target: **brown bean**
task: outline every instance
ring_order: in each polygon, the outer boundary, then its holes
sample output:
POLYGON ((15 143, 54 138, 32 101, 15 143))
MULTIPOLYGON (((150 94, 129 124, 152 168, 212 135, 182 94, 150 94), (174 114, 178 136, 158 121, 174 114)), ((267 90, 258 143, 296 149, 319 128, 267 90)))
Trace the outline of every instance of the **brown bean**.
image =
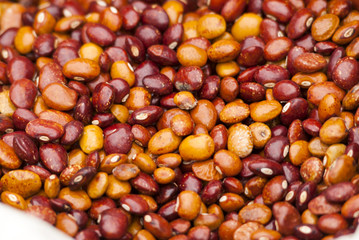
POLYGON ((236 154, 241 158, 248 156, 252 151, 253 147, 253 138, 249 127, 243 124, 239 123, 238 123, 230 127, 228 134, 228 149, 236 154))
POLYGON ((252 119, 257 122, 266 122, 273 119, 279 115, 282 110, 282 106, 281 105, 278 101, 274 100, 265 100, 263 101, 250 104, 250 114, 252 119))
POLYGON ((336 15, 332 14, 328 13, 330 14, 325 14, 319 17, 313 22, 311 30, 311 33, 313 37, 316 41, 324 41, 330 39, 330 38, 334 33, 339 25, 340 20, 336 15))
POLYGON ((13 170, 4 175, 1 179, 2 187, 3 190, 13 192, 18 194, 25 198, 29 197, 37 193, 40 189, 42 185, 39 175, 33 172, 26 170, 13 170))
POLYGON ((57 110, 61 111, 65 111, 73 109, 75 107, 78 95, 76 91, 69 88, 60 83, 54 83, 47 85, 47 87, 43 90, 42 95, 44 101, 46 105, 57 110))
POLYGON ((343 119, 338 117, 333 117, 324 122, 324 123, 321 128, 319 134, 321 141, 327 144, 332 144, 341 142, 347 135, 347 130, 343 119))
POLYGON ((92 80, 100 74, 100 68, 98 64, 98 63, 88 59, 77 58, 67 62, 63 67, 63 73, 66 77, 79 81, 87 81, 92 80))
POLYGON ((272 215, 272 213, 270 209, 265 205, 257 203, 253 203, 242 208, 239 212, 239 219, 243 222, 250 222, 252 221, 257 222, 261 224, 266 224, 270 219, 272 215))
POLYGON ((232 40, 220 40, 211 45, 211 46, 207 51, 208 57, 211 61, 216 62, 227 62, 233 60, 238 56, 240 49, 241 45, 236 41, 232 40))
POLYGON ((228 124, 232 124, 240 122, 248 117, 250 113, 249 108, 249 106, 247 104, 238 102, 232 102, 230 103, 229 103, 224 107, 219 116, 220 120, 223 122, 228 124))
POLYGON ((240 240, 238 239, 249 240, 252 238, 250 238, 252 234, 253 233, 259 229, 263 228, 264 227, 260 224, 255 222, 249 222, 240 226, 234 231, 233 235, 233 239, 240 240))

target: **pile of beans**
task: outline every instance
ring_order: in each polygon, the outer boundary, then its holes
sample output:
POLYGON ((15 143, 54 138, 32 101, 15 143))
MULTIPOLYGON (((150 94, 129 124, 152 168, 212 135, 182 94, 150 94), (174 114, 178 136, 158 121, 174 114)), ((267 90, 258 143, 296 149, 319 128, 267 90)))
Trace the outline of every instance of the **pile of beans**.
POLYGON ((1 202, 40 218, 78 240, 170 239, 175 240, 280 240, 327 240, 353 233, 359 222, 359 62, 359 0, 212 0, 208 1, 180 0, 155 1, 151 0, 19 0, 19 2, 0 2, 0 178, 1 202))

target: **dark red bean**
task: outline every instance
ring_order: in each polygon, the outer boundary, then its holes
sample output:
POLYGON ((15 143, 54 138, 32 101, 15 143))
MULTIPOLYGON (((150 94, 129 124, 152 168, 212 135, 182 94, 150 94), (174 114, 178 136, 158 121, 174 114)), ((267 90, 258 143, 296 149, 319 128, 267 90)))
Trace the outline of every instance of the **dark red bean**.
POLYGON ((159 215, 155 213, 148 213, 148 214, 144 216, 144 227, 157 238, 160 239, 167 239, 171 237, 172 235, 172 228, 168 221, 159 215))
POLYGON ((101 0, 99 1, 95 1, 90 3, 88 9, 89 12, 95 12, 100 13, 108 6, 106 2, 101 0))
POLYGON ((285 37, 279 37, 274 39, 267 42, 265 47, 264 50, 264 58, 268 61, 279 61, 285 58, 292 47, 293 46, 293 42, 289 38, 285 37))
POLYGON ((14 57, 8 62, 6 72, 7 72, 7 76, 10 82, 11 83, 12 83, 20 79, 26 78, 27 79, 32 79, 34 76, 35 72, 35 68, 33 64, 28 58, 21 56, 17 56, 15 57, 14 57))
POLYGON ((138 191, 143 194, 150 195, 156 195, 159 191, 159 187, 155 180, 152 177, 145 173, 141 172, 136 176, 136 177, 130 180, 131 185, 138 191))
POLYGON ((100 240, 99 236, 98 235, 94 230, 90 229, 85 229, 81 231, 76 234, 75 239, 76 240, 100 240))
POLYGON ((210 135, 212 138, 214 142, 215 146, 215 152, 216 152, 221 149, 225 149, 225 148, 227 144, 228 137, 228 133, 227 129, 224 125, 220 124, 218 125, 217 125, 211 130, 210 135))
POLYGON ((101 217, 99 223, 99 225, 100 231, 103 237, 110 239, 119 239, 123 236, 125 235, 127 227, 129 223, 128 222, 127 216, 122 212, 122 210, 114 208, 113 208, 106 210, 101 213, 101 217))
POLYGON ((108 82, 114 89, 115 96, 114 99, 114 103, 123 103, 128 98, 130 89, 128 82, 122 79, 118 78, 114 79, 112 79, 112 80, 108 82))
POLYGON ((249 163, 248 165, 249 169, 257 175, 263 177, 271 177, 283 174, 283 169, 281 164, 275 161, 262 158, 264 159, 257 159, 250 162, 249 163))
POLYGON ((47 64, 41 68, 40 73, 38 79, 38 84, 37 84, 40 91, 42 92, 49 84, 58 82, 59 83, 66 84, 67 81, 66 80, 62 73, 62 68, 57 63, 53 62, 47 64))
POLYGON ((249 103, 256 102, 260 101, 265 99, 265 90, 264 86, 258 83, 252 82, 244 82, 239 85, 239 92, 241 99, 245 100, 244 101, 249 103))
POLYGON ((157 74, 159 74, 159 68, 153 61, 147 60, 145 61, 139 65, 137 67, 134 72, 136 81, 135 84, 135 86, 144 87, 143 80, 146 76, 157 74))
POLYGON ((129 59, 127 54, 125 50, 124 49, 126 48, 124 44, 123 48, 121 47, 117 47, 115 46, 107 48, 104 52, 106 54, 107 54, 111 62, 112 63, 118 61, 124 61, 129 62, 129 59))
POLYGON ((128 54, 129 54, 132 60, 137 63, 142 63, 145 59, 146 55, 146 51, 144 46, 141 40, 133 36, 128 36, 125 41, 126 46, 126 50, 128 54))
POLYGON ((175 51, 168 47, 164 45, 151 45, 147 50, 147 54, 149 55, 149 59, 159 64, 164 65, 168 65, 170 66, 179 64, 178 63, 177 56, 175 51))
POLYGON ((13 114, 12 118, 14 127, 17 129, 21 130, 25 130, 27 123, 33 120, 38 118, 33 112, 27 109, 19 108, 17 108, 13 114))
POLYGON ((98 113, 93 116, 91 123, 94 125, 96 125, 102 128, 104 128, 108 127, 113 124, 115 120, 115 116, 111 113, 98 113))
POLYGON ((299 56, 305 52, 307 51, 302 47, 298 46, 296 46, 289 50, 287 58, 287 70, 293 75, 298 72, 294 66, 294 60, 299 56))
POLYGON ((107 197, 101 197, 101 198, 93 200, 91 207, 89 211, 89 216, 93 219, 97 221, 99 218, 102 212, 109 209, 116 208, 116 205, 115 201, 107 197))
POLYGON ((330 56, 333 52, 333 51, 339 46, 334 43, 329 41, 325 41, 323 42, 319 42, 314 46, 314 50, 315 52, 326 56, 330 56))
POLYGON ((115 89, 108 83, 101 83, 96 86, 94 93, 93 91, 92 100, 92 104, 94 108, 97 112, 102 113, 108 111, 111 107, 114 102, 115 94, 115 89))
POLYGON ((42 182, 46 180, 51 174, 49 171, 44 168, 40 166, 34 165, 28 165, 23 168, 24 170, 28 170, 33 172, 37 174, 38 176, 39 174, 39 176, 42 181, 42 182))
POLYGON ((51 55, 55 49, 55 44, 56 40, 55 36, 54 36, 50 34, 43 34, 39 36, 38 36, 35 41, 33 46, 33 50, 37 58, 38 57, 44 57, 51 56, 51 55))
POLYGON ((0 36, 0 45, 2 45, 4 47, 8 47, 12 46, 16 35, 18 30, 18 28, 13 27, 6 29, 0 36))
POLYGON ((247 157, 243 159, 242 160, 242 164, 243 166, 241 171, 240 174, 242 177, 247 178, 255 176, 254 172, 252 172, 249 168, 249 163, 254 160, 257 159, 262 159, 263 157, 257 154, 252 154, 247 157))
POLYGON ((71 81, 68 83, 68 87, 74 90, 81 96, 86 95, 86 96, 90 96, 90 91, 88 87, 84 84, 80 82, 76 81, 71 81))
POLYGON ((158 73, 158 74, 151 75, 144 77, 143 82, 144 85, 149 92, 154 94, 163 95, 167 95, 173 92, 173 85, 171 81, 166 75, 158 73))
POLYGON ((178 186, 181 192, 186 190, 193 191, 199 194, 201 191, 203 186, 201 181, 192 173, 188 173, 184 174, 178 183, 178 186))
POLYGON ((277 223, 277 229, 281 234, 286 235, 291 235, 294 233, 294 229, 297 225, 301 223, 301 219, 300 214, 296 208, 290 204, 286 202, 277 202, 272 206, 273 215, 277 223))
POLYGON ((154 6, 148 8, 143 11, 141 20, 143 24, 147 24, 152 25, 159 29, 161 31, 165 31, 167 28, 169 23, 169 19, 167 14, 162 7, 158 6, 154 6))
POLYGON ((270 87, 268 88, 274 87, 276 83, 282 80, 285 80, 290 78, 290 74, 289 74, 288 70, 280 66, 272 64, 268 64, 259 68, 254 75, 254 80, 259 83, 266 87, 270 87))
POLYGON ((238 57, 237 60, 238 64, 245 67, 252 67, 258 65, 263 64, 265 60, 264 57, 264 49, 260 47, 256 46, 252 46, 241 50, 241 52, 238 57))
POLYGON ((285 126, 281 125, 278 125, 274 126, 272 129, 271 127, 271 131, 272 137, 281 136, 286 137, 287 135, 288 130, 285 126))
POLYGON ((16 57, 19 56, 19 55, 15 49, 11 47, 3 47, 1 53, 1 60, 2 60, 7 63, 10 63, 11 60, 16 57))
POLYGON ((351 89, 354 86, 359 82, 358 76, 359 72, 359 65, 357 61, 354 58, 350 57, 344 57, 337 62, 333 70, 332 75, 332 79, 335 84, 341 88, 347 90, 351 89))
POLYGON ((344 154, 349 155, 347 156, 353 157, 356 162, 358 162, 359 156, 359 145, 355 143, 348 143, 348 145, 346 147, 344 154))
POLYGON ((0 114, 0 132, 6 133, 10 133, 14 131, 14 127, 13 120, 9 117, 6 116, 2 114, 0 114))
POLYGON ((287 202, 292 204, 295 203, 297 195, 297 191, 298 189, 302 184, 302 182, 300 181, 297 181, 290 183, 288 188, 287 193, 284 200, 287 202))
POLYGON ((104 149, 106 153, 106 154, 119 153, 127 154, 128 152, 131 148, 134 137, 131 131, 131 127, 127 124, 118 123, 104 129, 104 149))
POLYGON ((252 67, 247 69, 240 73, 237 79, 239 83, 248 82, 249 82, 253 81, 254 77, 254 75, 260 67, 258 66, 254 67, 252 67))
POLYGON ((173 93, 172 93, 168 95, 164 96, 160 99, 160 103, 161 107, 169 109, 170 108, 174 108, 178 106, 174 103, 174 97, 176 94, 176 92, 175 92, 173 93))
POLYGON ((67 200, 58 198, 54 198, 56 199, 50 199, 50 204, 52 209, 57 212, 68 212, 72 209, 70 204, 67 200))
POLYGON ((223 186, 226 192, 229 192, 239 194, 243 193, 243 186, 239 179, 238 179, 234 177, 226 177, 223 181, 223 186))
POLYGON ((65 149, 62 145, 52 143, 48 143, 43 145, 42 145, 39 150, 40 156, 41 161, 48 170, 52 173, 58 174, 60 173, 66 168, 68 159, 66 150, 65 149))
POLYGON ((126 30, 131 30, 135 28, 139 22, 140 20, 140 14, 135 10, 133 6, 129 5, 125 6, 124 5, 121 9, 120 7, 120 14, 122 17, 122 27, 126 30))
POLYGON ((174 83, 174 85, 178 91, 194 91, 199 90, 202 86, 204 78, 204 76, 203 72, 199 67, 195 66, 189 66, 187 67, 182 67, 180 68, 175 76, 174 83))
POLYGON ((178 46, 179 46, 182 41, 182 37, 184 29, 182 24, 178 23, 179 24, 175 24, 167 29, 164 33, 163 36, 163 44, 166 45, 172 49, 174 49, 178 46))
POLYGON ((257 13, 257 14, 261 13, 263 0, 252 0, 247 3, 247 11, 250 12, 257 13))
POLYGON ((307 8, 303 8, 296 12, 291 19, 288 25, 287 29, 287 33, 288 37, 292 39, 296 39, 302 36, 311 26, 311 25, 314 20, 314 16, 312 12, 308 9, 307 8))
POLYGON ((85 95, 80 97, 75 106, 73 111, 74 113, 74 119, 75 119, 81 122, 85 125, 87 124, 91 121, 92 117, 93 109, 92 104, 89 97, 85 95))
POLYGON ((28 136, 25 132, 21 131, 14 131, 16 132, 11 132, 4 134, 1 138, 5 143, 11 147, 13 147, 13 139, 17 136, 28 136))
POLYGON ((315 137, 319 136, 319 132, 322 125, 320 122, 314 119, 308 118, 302 122, 304 131, 308 134, 314 137, 315 137))
POLYGON ((279 82, 273 87, 273 97, 279 101, 288 101, 294 98, 296 98, 300 96, 301 95, 300 88, 296 83, 290 80, 283 80, 279 82))
POLYGON ((283 162, 282 165, 284 175, 289 184, 293 183, 294 182, 299 181, 301 179, 300 172, 298 168, 292 164, 288 162, 283 162))
POLYGON ((203 99, 213 100, 218 94, 220 86, 220 79, 218 76, 214 75, 213 75, 205 78, 204 82, 201 89, 199 93, 200 94, 200 98, 203 99))
POLYGON ((53 54, 53 57, 54 61, 62 67, 69 61, 79 57, 78 52, 78 50, 73 47, 65 46, 61 47, 58 47, 53 54))
POLYGON ((72 16, 73 15, 84 15, 85 13, 85 11, 82 6, 78 2, 74 1, 66 1, 63 6, 63 11, 62 11, 65 16, 68 15, 72 16))
POLYGON ((34 102, 37 95, 37 89, 33 81, 24 78, 18 80, 14 82, 13 83, 10 88, 10 98, 16 107, 29 109, 33 107, 34 102))
POLYGON ((162 186, 161 187, 157 196, 156 197, 156 202, 159 204, 163 204, 168 202, 176 198, 178 194, 179 190, 179 189, 176 183, 172 183, 162 186))
POLYGON ((204 203, 209 205, 216 202, 221 196, 223 190, 222 185, 222 183, 218 180, 211 180, 213 181, 209 181, 208 183, 203 189, 201 196, 201 198, 204 203))
POLYGON ((42 206, 51 208, 50 202, 48 197, 37 195, 38 196, 33 196, 30 201, 30 204, 36 206, 42 206))
POLYGON ((71 190, 77 190, 84 186, 90 182, 97 172, 95 167, 89 166, 85 166, 87 167, 82 168, 76 173, 71 177, 70 181, 69 186, 71 190))
POLYGON ((120 203, 121 207, 127 211, 132 214, 139 215, 143 215, 147 213, 149 209, 149 207, 146 201, 141 197, 137 195, 133 194, 128 194, 122 197, 121 196, 120 203))
POLYGON ((156 123, 163 113, 163 109, 157 106, 148 106, 136 110, 132 113, 131 114, 128 121, 129 124, 139 124, 143 126, 147 126, 152 125, 156 123))
POLYGON ((323 193, 326 199, 331 202, 344 202, 354 195, 358 192, 357 186, 350 182, 341 182, 343 183, 338 183, 334 185, 328 187, 323 193))
POLYGON ((318 228, 317 225, 311 224, 299 224, 301 225, 297 225, 294 229, 294 235, 299 238, 305 240, 312 240, 321 239, 323 235, 318 228))
POLYGON ((278 22, 268 18, 264 18, 260 25, 260 35, 264 42, 268 43, 267 42, 276 38, 284 35, 282 31, 281 33, 278 22))
POLYGON ((173 200, 165 204, 159 209, 157 213, 162 217, 166 219, 168 221, 172 221, 179 218, 178 214, 176 210, 176 200, 173 200))
POLYGON ((39 152, 37 147, 33 140, 25 135, 18 135, 13 138, 13 147, 16 154, 21 159, 25 161, 26 163, 31 164, 36 164, 39 160, 39 152))
POLYGON ((269 140, 265 146, 264 151, 264 153, 266 157, 275 161, 280 162, 286 157, 289 151, 289 141, 287 137, 279 136, 275 137, 273 137, 269 140))
POLYGON ((137 28, 135 34, 136 37, 141 40, 145 47, 145 48, 149 48, 150 46, 160 44, 162 40, 162 36, 161 33, 155 26, 151 25, 142 25, 137 28))
POLYGON ((64 129, 63 129, 62 125, 52 121, 43 119, 34 119, 28 123, 25 130, 27 134, 31 137, 39 140, 43 142, 47 142, 56 140, 60 138, 64 133, 64 129))
POLYGON ((79 49, 81 47, 81 43, 78 41, 74 39, 67 39, 59 43, 57 47, 62 47, 66 46, 76 48, 74 49, 79 49))
POLYGON ((316 193, 316 189, 317 185, 315 182, 311 181, 303 183, 297 190, 296 202, 296 206, 299 211, 303 211, 308 208, 308 203, 315 197, 316 193))
POLYGON ((310 35, 312 34, 307 34, 303 36, 295 41, 295 45, 298 46, 303 47, 306 51, 311 52, 315 51, 314 50, 314 47, 316 43, 316 42, 312 36, 310 35))
POLYGON ((72 209, 69 213, 69 215, 73 217, 75 220, 80 229, 84 229, 85 228, 88 221, 88 217, 87 213, 81 210, 72 209))
POLYGON ((346 55, 345 53, 345 49, 343 47, 339 47, 335 49, 330 57, 327 67, 327 76, 329 80, 332 79, 332 73, 338 61, 346 55))
POLYGON ((281 123, 288 126, 290 124, 295 120, 298 119, 303 120, 307 117, 308 113, 308 109, 309 105, 307 101, 303 98, 293 98, 286 103, 283 108, 280 117, 281 123))
POLYGON ((290 5, 286 1, 278 0, 264 0, 263 3, 262 9, 264 13, 265 13, 267 17, 274 18, 278 21, 284 23, 288 22, 291 18, 293 14, 293 11, 290 5))

